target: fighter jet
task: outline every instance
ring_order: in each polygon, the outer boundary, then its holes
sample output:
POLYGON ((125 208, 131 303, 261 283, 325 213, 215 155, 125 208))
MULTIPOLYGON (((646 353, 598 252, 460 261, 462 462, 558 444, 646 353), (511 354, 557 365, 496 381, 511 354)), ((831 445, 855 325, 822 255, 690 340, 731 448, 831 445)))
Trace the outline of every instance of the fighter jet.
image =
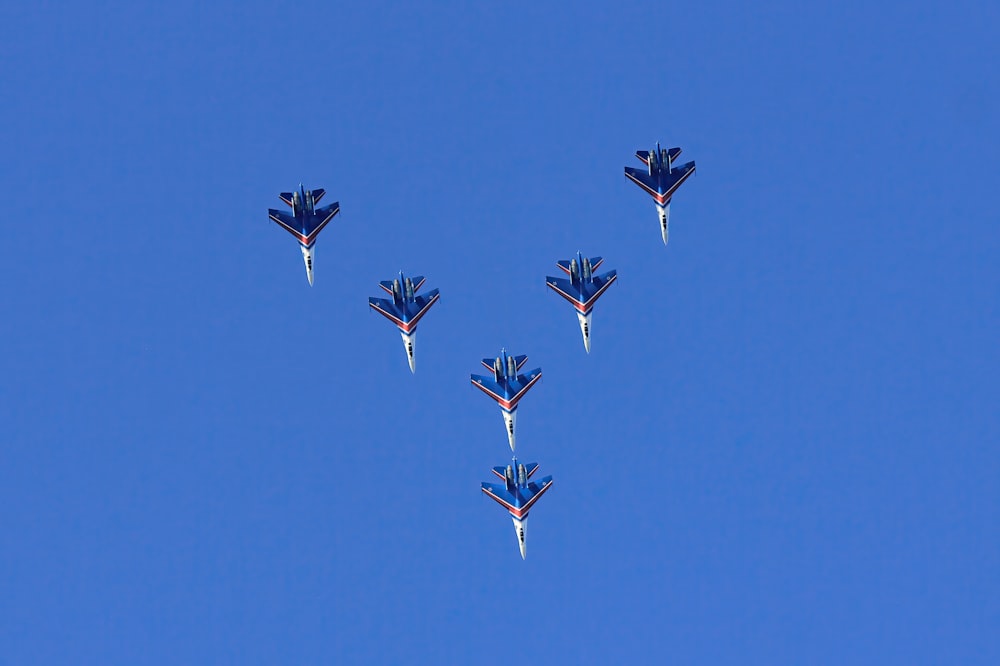
POLYGON ((406 352, 411 372, 415 372, 415 337, 417 323, 440 298, 439 289, 433 289, 425 295, 416 296, 416 293, 426 280, 423 276, 408 278, 400 271, 399 277, 391 281, 380 281, 379 286, 390 295, 391 299, 369 297, 369 306, 394 323, 400 331, 406 352))
POLYGON ((494 399, 500 406, 504 420, 511 450, 515 449, 516 410, 519 401, 540 378, 542 373, 540 368, 531 371, 525 375, 517 373, 527 361, 527 355, 509 356, 504 348, 496 359, 483 359, 481 364, 493 373, 489 376, 471 375, 472 384, 494 399))
POLYGON ((671 197, 679 187, 695 170, 695 161, 688 162, 678 167, 672 165, 681 152, 680 148, 661 149, 658 142, 655 151, 637 151, 636 156, 647 165, 647 170, 625 167, 625 175, 653 197, 659 216, 663 241, 666 246, 669 236, 669 217, 671 197))
POLYGON ((506 509, 511 515, 517 538, 522 559, 526 558, 526 536, 528 512, 534 504, 551 486, 553 481, 551 476, 544 477, 540 482, 529 481, 538 468, 538 463, 520 464, 514 456, 511 464, 506 467, 498 466, 492 468, 493 473, 502 480, 504 484, 482 483, 482 491, 506 509))
POLYGON ((269 217, 288 231, 299 241, 307 273, 309 284, 313 286, 313 248, 319 233, 340 210, 339 202, 335 202, 329 206, 317 209, 315 206, 325 194, 325 189, 306 190, 300 183, 300 190, 296 192, 284 192, 279 195, 282 201, 292 208, 292 215, 273 209, 269 209, 269 217))
POLYGON ((601 257, 587 258, 578 252, 576 258, 569 260, 560 260, 556 264, 569 276, 569 280, 563 278, 546 276, 546 284, 557 293, 572 304, 576 310, 586 351, 590 352, 590 335, 592 310, 597 300, 618 277, 615 269, 599 276, 593 273, 604 262, 601 257))

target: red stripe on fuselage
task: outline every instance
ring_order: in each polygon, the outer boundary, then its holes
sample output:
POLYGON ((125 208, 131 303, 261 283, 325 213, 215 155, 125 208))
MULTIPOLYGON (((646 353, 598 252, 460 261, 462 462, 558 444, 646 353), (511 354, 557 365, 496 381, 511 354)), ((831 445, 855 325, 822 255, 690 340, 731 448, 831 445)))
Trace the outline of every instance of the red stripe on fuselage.
POLYGON ((489 395, 506 411, 512 411, 516 408, 517 404, 527 390, 531 388, 540 378, 543 375, 540 373, 527 383, 519 392, 509 399, 495 393, 485 386, 479 383, 475 379, 471 380, 472 384, 489 395))

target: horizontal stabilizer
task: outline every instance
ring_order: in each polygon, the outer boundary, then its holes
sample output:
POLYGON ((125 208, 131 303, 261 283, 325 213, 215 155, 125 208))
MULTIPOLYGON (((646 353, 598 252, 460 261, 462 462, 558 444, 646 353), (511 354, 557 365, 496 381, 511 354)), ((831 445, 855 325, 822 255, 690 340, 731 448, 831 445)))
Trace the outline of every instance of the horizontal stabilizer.
POLYGON ((279 194, 280 199, 290 207, 294 207, 293 200, 293 193, 289 192, 283 192, 279 194))
POLYGON ((525 364, 527 360, 527 355, 518 355, 514 357, 516 370, 520 370, 525 364))
POLYGON ((313 199, 313 205, 318 204, 319 202, 325 194, 325 189, 320 188, 311 190, 311 192, 313 199))

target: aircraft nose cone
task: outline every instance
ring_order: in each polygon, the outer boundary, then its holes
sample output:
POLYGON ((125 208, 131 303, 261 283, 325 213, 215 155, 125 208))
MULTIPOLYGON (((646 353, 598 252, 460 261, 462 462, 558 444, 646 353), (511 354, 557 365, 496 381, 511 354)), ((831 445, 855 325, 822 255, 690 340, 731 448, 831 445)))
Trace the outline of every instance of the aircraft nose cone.
POLYGON ((659 206, 658 210, 661 227, 661 234, 664 245, 668 245, 669 235, 669 226, 668 209, 659 206))
POLYGON ((415 374, 415 338, 416 332, 406 333, 401 330, 400 332, 406 353, 409 366, 412 374, 415 374))
POLYGON ((526 538, 527 516, 521 519, 520 520, 512 516, 513 523, 518 540, 519 549, 523 560, 526 559, 526 538))
POLYGON ((591 346, 591 320, 592 314, 585 314, 577 313, 580 327, 586 352, 589 354, 591 346))
POLYGON ((516 412, 507 412, 502 410, 505 426, 507 432, 509 444, 512 452, 515 452, 516 440, 516 412))
POLYGON ((310 286, 313 286, 314 282, 314 276, 311 270, 307 274, 308 281, 310 286))

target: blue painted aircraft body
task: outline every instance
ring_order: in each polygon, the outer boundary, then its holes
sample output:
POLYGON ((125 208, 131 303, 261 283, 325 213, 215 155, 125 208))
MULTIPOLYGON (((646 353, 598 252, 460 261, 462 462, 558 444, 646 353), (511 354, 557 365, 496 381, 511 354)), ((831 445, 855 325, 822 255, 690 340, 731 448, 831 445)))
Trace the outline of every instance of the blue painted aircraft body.
POLYGON ((669 217, 671 197, 680 186, 695 170, 695 162, 691 161, 679 166, 674 166, 674 162, 681 152, 679 147, 662 150, 658 142, 655 151, 637 151, 635 156, 646 164, 646 170, 629 167, 625 167, 625 175, 652 196, 659 216, 663 241, 666 246, 669 236, 669 217))
POLYGON ((526 393, 541 377, 541 367, 524 374, 517 374, 527 360, 527 355, 511 356, 503 349, 500 355, 494 359, 483 359, 481 364, 493 373, 488 376, 471 374, 471 383, 488 395, 499 404, 505 423, 511 450, 515 449, 516 410, 519 402, 526 393))
POLYGON ((546 276, 546 285, 573 305, 578 317, 586 351, 590 351, 590 341, 592 310, 597 300, 617 280, 617 272, 613 270, 600 275, 594 273, 603 262, 603 257, 586 258, 579 251, 576 258, 569 260, 560 260, 556 264, 568 275, 568 279, 557 277, 546 276))
POLYGON ((306 190, 301 184, 298 192, 283 192, 279 195, 282 201, 292 208, 292 214, 269 208, 269 217, 294 236, 299 241, 307 273, 309 284, 313 285, 314 278, 313 273, 314 246, 319 233, 340 210, 339 202, 335 202, 329 206, 316 209, 316 205, 325 194, 325 189, 306 190))
POLYGON ((380 281, 379 286, 391 296, 391 299, 369 297, 369 306, 395 324, 401 333, 411 372, 415 372, 415 342, 416 328, 419 321, 440 298, 439 289, 434 289, 424 295, 415 294, 425 282, 423 275, 407 279, 401 271, 399 277, 391 281, 380 281))
POLYGON ((538 463, 519 464, 515 456, 507 467, 497 466, 492 468, 493 473, 502 480, 502 484, 482 482, 482 491, 508 511, 512 518, 522 558, 526 558, 526 537, 528 513, 535 503, 551 486, 553 481, 550 475, 537 482, 530 480, 538 468, 538 463))

